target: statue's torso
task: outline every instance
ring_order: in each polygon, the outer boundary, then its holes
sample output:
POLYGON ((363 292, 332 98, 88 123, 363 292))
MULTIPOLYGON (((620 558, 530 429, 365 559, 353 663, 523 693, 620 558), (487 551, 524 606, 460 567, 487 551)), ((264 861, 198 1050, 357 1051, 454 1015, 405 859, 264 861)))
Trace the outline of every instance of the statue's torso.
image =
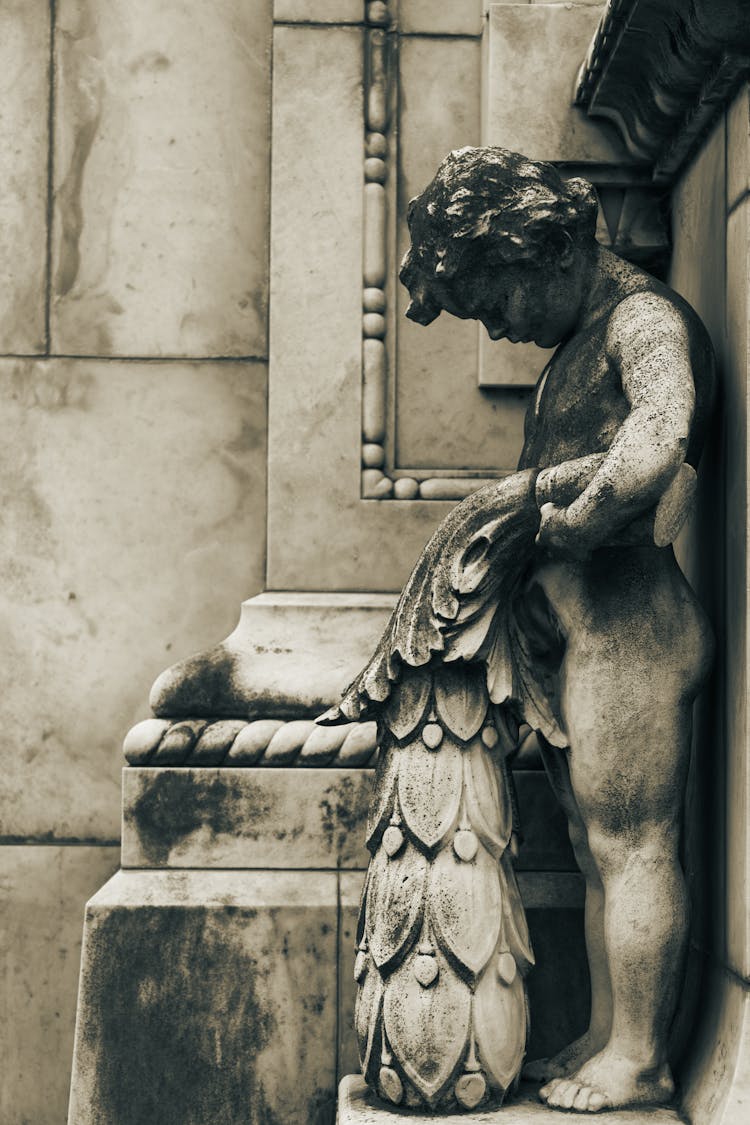
MULTIPOLYGON (((607 355, 606 338, 613 311, 621 301, 635 293, 655 293, 667 299, 678 310, 686 326, 696 398, 686 460, 697 467, 711 404, 713 373, 713 354, 708 334, 694 311, 677 294, 634 267, 625 274, 625 283, 599 318, 559 347, 539 380, 527 414, 524 445, 518 469, 549 466, 608 450, 630 409, 617 367, 607 355)), ((663 622, 660 652, 665 655, 677 644, 686 646, 687 678, 705 663, 710 646, 710 629, 669 548, 609 546, 604 545, 581 561, 540 553, 529 578, 544 590, 556 629, 568 637, 591 628, 633 636, 635 642, 657 617, 663 622)))
POLYGON ((518 469, 547 466, 608 450, 630 409, 617 368, 607 355, 606 338, 613 311, 623 299, 637 293, 654 293, 666 298, 678 311, 687 327, 696 397, 696 403, 687 460, 697 467, 710 406, 713 373, 711 344, 705 329, 696 314, 682 298, 642 271, 633 268, 623 285, 601 316, 587 328, 559 346, 539 380, 526 417, 524 445, 518 469))

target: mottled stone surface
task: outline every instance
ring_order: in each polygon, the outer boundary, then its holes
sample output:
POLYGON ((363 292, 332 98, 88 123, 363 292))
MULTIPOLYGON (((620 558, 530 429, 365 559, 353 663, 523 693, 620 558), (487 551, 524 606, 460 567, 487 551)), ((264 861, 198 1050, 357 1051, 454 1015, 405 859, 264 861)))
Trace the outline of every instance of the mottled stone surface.
POLYGON ((750 189, 750 87, 746 82, 740 89, 727 113, 727 209, 733 208, 750 189))
POLYGON ((0 94, 3 103, 0 118, 0 144, 3 172, 0 188, 0 353, 37 353, 45 350, 46 259, 50 4, 45 0, 6 0, 0 11, 0 94))
POLYGON ((69 354, 157 356, 265 356, 266 350, 268 167, 270 76, 270 0, 220 0, 209 7, 197 0, 169 0, 156 6, 146 0, 121 5, 111 0, 62 0, 57 6, 57 96, 52 337, 54 350, 69 354))
POLYGON ((364 867, 368 861, 364 844, 366 813, 372 782, 372 770, 311 769, 153 768, 128 767, 123 770, 123 867, 325 869, 364 867))
POLYGON ((361 1072, 354 1021, 354 1016, 357 986, 353 976, 357 949, 357 922, 361 895, 365 878, 365 871, 341 872, 340 880, 339 960, 338 967, 339 991, 339 1029, 337 1082, 347 1075, 361 1072))
MULTIPOLYGON (((347 769, 126 767, 123 771, 123 867, 159 867, 346 868, 367 866, 364 830, 373 777, 372 770, 347 769)), ((524 839, 516 865, 519 872, 549 872, 550 890, 544 890, 538 881, 529 888, 534 907, 551 902, 556 872, 576 871, 562 813, 542 771, 520 771, 515 774, 524 839)))
POLYGON ((147 713, 148 685, 169 660, 208 644, 232 628, 242 599, 260 586, 263 568, 265 368, 250 364, 166 364, 58 361, 0 362, 0 488, 5 501, 0 603, 6 671, 4 690, 6 756, 0 787, 3 833, 7 836, 112 840, 119 835, 120 746, 124 732, 147 713))
POLYGON ((71 1125, 123 1125, 156 1120, 173 1125, 330 1125, 335 1084, 337 891, 335 874, 306 873, 186 872, 119 872, 87 905, 70 1114, 71 1125))
POLYGON ((728 966, 745 979, 750 979, 750 765, 747 752, 747 699, 748 677, 747 654, 747 478, 746 471, 747 433, 747 382, 750 371, 750 334, 748 327, 750 300, 750 199, 745 199, 729 217, 727 227, 727 426, 726 441, 731 475, 727 484, 727 588, 731 591, 725 630, 729 659, 727 684, 727 730, 729 745, 726 770, 726 910, 727 914, 726 957, 728 966))
POLYGON ((184 718, 198 715, 239 717, 305 718, 319 714, 339 700, 340 693, 366 659, 393 610, 394 598, 381 594, 278 593, 264 593, 243 603, 239 624, 232 634, 217 647, 166 670, 153 685, 150 702, 157 714, 184 718))
POLYGON ((747 981, 743 982, 715 964, 704 965, 704 986, 701 998, 701 1019, 690 1042, 689 1051, 682 1068, 683 1103, 690 1120, 695 1125, 746 1125, 750 1111, 750 992, 747 981))
POLYGON ((485 75, 483 144, 500 144, 538 160, 632 163, 613 125, 608 122, 590 122, 584 112, 572 106, 573 84, 603 10, 602 6, 583 4, 524 5, 523 4, 490 4, 485 75))
POLYGON ((365 0, 273 0, 273 16, 276 21, 284 22, 348 24, 363 22, 365 0))
POLYGON ((483 328, 479 330, 478 385, 483 388, 500 387, 532 388, 538 380, 540 374, 553 352, 538 347, 533 342, 513 344, 509 340, 489 341, 483 328))
POLYGON ((277 26, 274 37, 274 139, 272 157, 272 300, 274 312, 270 328, 268 586, 276 589, 389 590, 397 589, 448 504, 424 502, 396 505, 360 501, 361 413, 361 363, 363 111, 360 96, 363 50, 361 30, 354 28, 314 28, 277 26))
MULTIPOLYGON (((126 767, 123 771, 123 867, 155 867, 348 868, 365 866, 364 829, 372 782, 372 770, 262 768, 258 769, 126 767)), ((522 771, 515 774, 524 839, 516 865, 520 872, 576 871, 563 816, 543 772, 522 771)), ((536 905, 542 905, 537 891, 536 905)))
POLYGON ((0 1055, 3 1061, 0 1082, 0 1120, 9 1125, 58 1125, 66 1119, 77 995, 84 903, 118 867, 119 847, 95 847, 7 846, 0 847, 0 956, 2 991, 0 1006, 0 1055))
MULTIPOLYGON (((514 467, 521 446, 524 403, 520 396, 512 394, 507 402, 476 392, 479 341, 475 325, 442 315, 428 333, 403 317, 410 296, 401 285, 395 294, 398 328, 394 351, 398 376, 396 380, 395 429, 399 468, 450 469, 514 467)), ((480 130, 480 45, 476 41, 418 38, 402 40, 399 53, 400 91, 399 120, 399 190, 404 201, 421 192, 432 177, 436 165, 451 147, 478 143, 480 130)), ((399 257, 410 245, 404 207, 399 216, 399 257)))
MULTIPOLYGON (((339 1099, 337 1125, 402 1125, 405 1119, 417 1125, 436 1120, 433 1116, 411 1115, 407 1117, 395 1110, 389 1110, 376 1101, 359 1077, 351 1075, 342 1081, 339 1091, 339 1099)), ((560 1119, 540 1103, 530 1088, 524 1085, 514 1101, 494 1111, 474 1111, 468 1119, 466 1114, 455 1114, 440 1117, 441 1125, 466 1125, 467 1119, 474 1125, 550 1125, 560 1119)), ((604 1112, 598 1114, 596 1120, 604 1125, 679 1125, 681 1119, 675 1111, 667 1109, 641 1109, 604 1112)), ((568 1112, 563 1120, 573 1122, 591 1121, 590 1115, 568 1112)))
POLYGON ((398 24, 400 32, 457 35, 480 35, 482 27, 483 0, 452 0, 448 3, 435 4, 432 0, 399 0, 398 9, 398 24))

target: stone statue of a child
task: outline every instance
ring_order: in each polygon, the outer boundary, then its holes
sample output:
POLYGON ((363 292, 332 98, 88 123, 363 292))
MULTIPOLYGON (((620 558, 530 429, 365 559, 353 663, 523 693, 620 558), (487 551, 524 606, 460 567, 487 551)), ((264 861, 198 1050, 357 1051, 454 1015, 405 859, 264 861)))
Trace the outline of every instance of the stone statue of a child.
POLYGON ((557 350, 542 375, 529 410, 519 470, 529 470, 541 518, 513 612, 526 657, 524 718, 540 732, 545 765, 569 821, 571 841, 586 882, 586 939, 592 980, 592 1007, 589 1031, 554 1058, 528 1065, 526 1075, 544 1081, 540 1096, 551 1107, 593 1111, 612 1106, 669 1101, 674 1090, 665 1047, 684 964, 688 907, 678 854, 691 728, 691 705, 711 663, 712 641, 709 626, 668 545, 658 547, 641 529, 684 465, 697 466, 712 394, 712 350, 705 330, 691 307, 661 283, 598 245, 594 237, 597 205, 592 186, 581 180, 563 181, 555 169, 499 148, 465 149, 449 154, 426 191, 409 205, 411 243, 400 274, 412 297, 406 316, 426 326, 442 312, 482 322, 492 340, 531 341, 557 350))
POLYGON ((710 341, 695 312, 671 290, 595 243, 596 203, 592 187, 582 180, 562 181, 553 168, 497 148, 459 150, 446 157, 433 182, 409 208, 412 244, 401 273, 412 299, 406 316, 426 326, 442 311, 481 321, 491 338, 559 346, 540 381, 528 413, 520 468, 540 467, 536 490, 541 512, 538 553, 527 587, 548 617, 551 638, 562 638, 557 700, 547 700, 565 737, 561 748, 545 739, 546 766, 568 819, 575 854, 586 881, 586 936, 592 982, 592 1016, 587 1034, 553 1058, 528 1066, 528 1076, 546 1080, 540 1095, 551 1106, 582 1110, 669 1099, 674 1089, 666 1058, 666 1037, 676 1004, 686 945, 687 903, 678 850, 694 697, 710 664, 712 644, 706 620, 668 547, 621 545, 623 529, 658 501, 682 463, 697 465, 710 406, 713 368, 710 341), (602 451, 606 454, 587 488, 567 507, 547 502, 566 463, 602 451))

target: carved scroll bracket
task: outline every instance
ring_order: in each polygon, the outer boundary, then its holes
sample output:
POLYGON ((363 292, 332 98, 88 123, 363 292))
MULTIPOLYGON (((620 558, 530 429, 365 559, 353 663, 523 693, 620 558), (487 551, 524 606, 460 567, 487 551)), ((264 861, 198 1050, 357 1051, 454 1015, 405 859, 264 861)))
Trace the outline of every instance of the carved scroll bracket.
POLYGON ((741 82, 750 75, 750 21, 745 0, 658 0, 609 0, 579 73, 576 88, 575 103, 593 115, 614 121, 631 155, 651 166, 654 183, 672 184, 741 82))

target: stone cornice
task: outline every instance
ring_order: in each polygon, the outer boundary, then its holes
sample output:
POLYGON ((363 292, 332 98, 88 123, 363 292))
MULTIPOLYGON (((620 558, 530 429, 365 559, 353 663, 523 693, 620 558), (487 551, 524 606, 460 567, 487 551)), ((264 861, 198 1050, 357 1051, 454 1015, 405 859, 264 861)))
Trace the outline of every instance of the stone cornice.
POLYGON ((750 3, 746 0, 610 0, 577 78, 575 102, 594 117, 603 116, 615 122, 631 154, 652 167, 655 183, 671 183, 739 85, 750 73, 750 3))

